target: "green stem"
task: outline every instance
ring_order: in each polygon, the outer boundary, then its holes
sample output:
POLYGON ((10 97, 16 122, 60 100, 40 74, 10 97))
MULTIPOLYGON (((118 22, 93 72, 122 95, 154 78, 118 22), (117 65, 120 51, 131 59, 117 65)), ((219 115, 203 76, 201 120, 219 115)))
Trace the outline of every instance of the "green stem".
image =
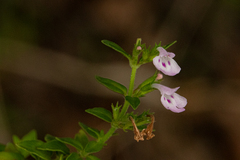
POLYGON ((137 66, 133 66, 131 75, 129 89, 128 96, 132 96, 133 91, 134 87, 135 78, 136 76, 137 66))
POLYGON ((109 130, 104 136, 101 140, 101 143, 105 143, 113 134, 117 129, 117 127, 110 126, 112 127, 109 129, 109 130))
POLYGON ((129 106, 129 102, 125 100, 125 101, 120 114, 119 115, 120 118, 121 116, 122 118, 123 114, 124 116, 127 111, 129 106))
MULTIPOLYGON (((133 92, 135 79, 136 75, 136 73, 138 66, 132 66, 132 70, 131 75, 129 87, 128 96, 132 96, 133 92)), ((120 114, 119 117, 122 117, 127 112, 129 105, 129 104, 125 99, 125 101, 120 114)))

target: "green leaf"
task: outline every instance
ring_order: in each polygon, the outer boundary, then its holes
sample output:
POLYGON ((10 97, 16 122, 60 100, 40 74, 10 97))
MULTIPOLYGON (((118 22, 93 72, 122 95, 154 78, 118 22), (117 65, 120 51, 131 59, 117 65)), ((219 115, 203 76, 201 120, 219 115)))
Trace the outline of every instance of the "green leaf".
POLYGON ((140 84, 134 92, 134 97, 141 97, 150 92, 156 89, 152 88, 152 84, 157 82, 158 83, 162 80, 157 80, 156 82, 157 75, 158 77, 158 72, 156 71, 154 75, 146 80, 140 84))
POLYGON ((113 119, 116 120, 118 119, 119 114, 121 106, 122 105, 118 106, 118 101, 116 105, 115 108, 113 104, 111 105, 113 114, 113 119))
POLYGON ((158 73, 157 70, 154 75, 147 79, 138 86, 137 88, 141 89, 143 87, 149 84, 153 84, 157 77, 158 73))
POLYGON ((174 41, 171 43, 163 46, 164 50, 165 49, 169 48, 171 46, 177 42, 178 41, 174 41))
POLYGON ((15 144, 20 142, 21 141, 19 137, 15 135, 14 134, 12 138, 13 140, 14 145, 15 144))
POLYGON ((24 160, 24 158, 21 154, 12 152, 0 152, 0 160, 24 160))
POLYGON ((37 134, 36 130, 31 130, 30 132, 25 135, 22 139, 22 141, 29 140, 36 140, 37 138, 37 134))
POLYGON ((96 129, 89 127, 86 125, 80 122, 79 123, 80 127, 87 133, 94 138, 98 139, 100 136, 100 131, 96 129))
POLYGON ((86 112, 95 116, 107 122, 111 123, 112 121, 112 114, 109 110, 99 107, 94 108, 85 110, 86 112))
POLYGON ((75 135, 75 140, 79 141, 82 145, 84 149, 85 147, 86 146, 88 142, 88 138, 85 132, 83 131, 85 130, 80 129, 82 130, 78 131, 80 132, 75 135))
MULTIPOLYGON (((36 140, 37 138, 37 132, 34 130, 32 130, 24 136, 23 136, 21 140, 18 136, 14 135, 13 136, 12 138, 15 145, 18 143, 22 142, 23 141, 32 140, 36 140)), ((26 151, 26 150, 19 148, 18 149, 25 158, 29 156, 29 152, 26 151)))
POLYGON ((53 140, 42 144, 41 146, 37 147, 37 149, 46 151, 50 151, 61 152, 64 154, 69 154, 70 152, 69 148, 63 143, 57 140, 53 140))
POLYGON ((65 159, 63 154, 62 153, 59 157, 59 160, 64 160, 65 159))
MULTIPOLYGON (((20 148, 18 148, 19 151, 25 158, 29 156, 29 152, 26 151, 20 148)), ((14 134, 12 138, 15 145, 20 142, 23 140, 19 140, 21 139, 17 136, 15 135, 14 134)))
POLYGON ((49 134, 47 134, 44 138, 46 142, 50 141, 55 140, 55 137, 49 134))
POLYGON ((66 159, 67 160, 82 160, 82 158, 76 153, 74 152, 70 154, 66 159))
POLYGON ((126 96, 125 98, 130 104, 134 110, 136 110, 140 103, 140 102, 139 98, 135 97, 126 96))
POLYGON ((0 144, 0 152, 3 151, 4 151, 6 146, 4 144, 0 144))
POLYGON ((104 135, 104 131, 102 129, 100 132, 100 137, 103 137, 104 135))
POLYGON ((42 141, 38 140, 25 140, 27 141, 22 141, 16 144, 19 148, 23 149, 30 153, 39 157, 45 160, 50 160, 51 158, 51 153, 52 152, 39 150, 36 148, 40 146, 44 143, 42 141))
POLYGON ((94 153, 98 152, 103 148, 103 144, 101 143, 99 143, 95 141, 92 141, 88 142, 88 143, 85 148, 85 152, 88 153, 94 153))
POLYGON ((63 138, 56 137, 56 141, 57 140, 63 143, 68 144, 74 147, 78 150, 83 150, 83 148, 82 144, 78 141, 69 137, 63 138))
POLYGON ((131 59, 131 55, 130 55, 121 48, 120 46, 113 42, 106 40, 102 40, 101 42, 107 46, 117 51, 118 52, 119 52, 124 55, 124 56, 130 60, 131 59))
POLYGON ((96 78, 98 81, 99 82, 105 86, 109 89, 117 93, 119 93, 123 95, 126 95, 127 93, 127 88, 123 85, 119 83, 109 79, 97 76, 96 77, 96 78))
POLYGON ((16 146, 15 144, 14 146, 14 144, 10 142, 6 144, 5 151, 12 152, 18 152, 18 150, 16 146))
POLYGON ((90 155, 86 157, 86 160, 101 160, 97 157, 92 155, 90 155))

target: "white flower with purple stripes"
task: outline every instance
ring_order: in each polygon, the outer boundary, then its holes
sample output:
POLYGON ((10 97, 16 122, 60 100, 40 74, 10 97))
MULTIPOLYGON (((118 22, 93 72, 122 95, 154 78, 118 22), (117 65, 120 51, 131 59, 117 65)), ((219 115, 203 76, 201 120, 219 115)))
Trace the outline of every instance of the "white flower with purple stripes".
POLYGON ((164 73, 165 74, 171 76, 173 76, 179 73, 181 69, 174 59, 173 59, 175 56, 175 54, 171 52, 167 52, 164 48, 160 47, 159 47, 156 49, 160 52, 159 56, 157 56, 153 59, 153 63, 157 69, 164 73))
POLYGON ((162 95, 161 97, 161 101, 163 105, 166 109, 173 111, 171 112, 179 113, 185 111, 185 108, 184 108, 187 104, 187 99, 185 97, 178 95, 180 94, 174 93, 181 87, 174 88, 172 89, 160 84, 153 84, 152 87, 158 89, 162 95))

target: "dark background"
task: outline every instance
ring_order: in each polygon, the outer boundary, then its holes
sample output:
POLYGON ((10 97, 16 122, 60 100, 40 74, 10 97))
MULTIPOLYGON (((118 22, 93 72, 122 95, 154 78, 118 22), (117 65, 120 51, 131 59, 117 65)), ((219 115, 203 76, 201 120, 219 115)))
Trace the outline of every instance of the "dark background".
MULTIPOLYGON (((110 78, 128 86, 131 71, 127 61, 122 55, 101 44, 102 39, 112 40, 130 53, 137 38, 142 38, 142 42, 152 46, 161 41, 163 45, 178 40, 176 44, 167 50, 176 53, 175 59, 182 68, 181 73, 173 77, 164 76, 163 84, 172 87, 182 86, 177 92, 187 98, 188 102, 185 112, 178 114, 173 113, 165 109, 160 102, 160 95, 156 90, 143 98, 137 113, 148 109, 156 115, 155 136, 152 140, 137 143, 133 138, 133 132, 118 131, 119 135, 111 138, 105 148, 95 155, 104 160, 128 160, 132 159, 171 160, 240 160, 240 80, 240 45, 240 0, 167 0, 163 1, 153 0, 62 0, 20 0, 0 1, 0 143, 6 143, 10 141, 13 133, 21 137, 32 129, 36 129, 41 140, 47 133, 61 137, 73 137, 79 130, 78 122, 80 121, 90 126, 107 131, 110 125, 84 112, 86 108, 103 107, 110 109, 111 103, 122 103, 123 99, 120 95, 113 93, 96 82, 95 75, 110 78)), ((147 64, 138 70, 136 84, 138 84, 153 74, 156 70, 152 64, 147 64)))

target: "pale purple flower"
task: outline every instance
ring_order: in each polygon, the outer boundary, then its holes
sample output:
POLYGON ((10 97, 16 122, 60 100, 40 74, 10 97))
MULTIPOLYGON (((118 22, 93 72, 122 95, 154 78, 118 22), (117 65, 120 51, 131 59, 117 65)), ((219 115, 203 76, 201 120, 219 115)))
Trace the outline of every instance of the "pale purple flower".
POLYGON ((173 59, 175 56, 175 54, 171 52, 167 52, 164 48, 160 47, 159 47, 156 49, 160 52, 159 56, 157 56, 153 59, 153 63, 157 69, 164 73, 165 74, 171 76, 173 76, 179 73, 181 69, 174 59, 173 59))
POLYGON ((162 95, 161 97, 161 101, 163 105, 166 109, 173 111, 171 112, 179 113, 185 111, 185 107, 187 103, 187 99, 185 97, 178 95, 180 94, 174 93, 181 87, 174 88, 172 89, 160 84, 156 84, 156 83, 152 85, 152 87, 158 89, 162 95))

